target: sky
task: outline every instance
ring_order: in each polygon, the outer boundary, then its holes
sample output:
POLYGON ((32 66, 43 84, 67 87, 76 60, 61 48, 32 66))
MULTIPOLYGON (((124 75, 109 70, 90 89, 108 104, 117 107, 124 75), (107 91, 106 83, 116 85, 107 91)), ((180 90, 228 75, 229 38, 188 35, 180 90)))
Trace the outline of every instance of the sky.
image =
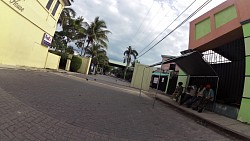
MULTIPOLYGON (((108 57, 112 60, 122 62, 124 56, 123 54, 129 45, 138 52, 139 56, 146 51, 165 36, 177 26, 199 7, 208 0, 136 0, 75 0, 71 7, 75 10, 78 16, 82 16, 84 20, 90 23, 94 18, 98 16, 106 22, 108 28, 112 33, 108 35, 109 39, 108 48, 108 57), (195 3, 184 13, 170 26, 169 26, 180 13, 189 6, 193 2, 195 3), (158 36, 158 37, 154 42, 153 40, 158 36), (163 34, 159 33, 163 32, 163 34)), ((161 55, 179 56, 181 51, 188 49, 189 35, 189 22, 227 0, 211 0, 211 2, 193 17, 180 27, 147 53, 137 59, 143 64, 150 65, 161 61, 161 55)))

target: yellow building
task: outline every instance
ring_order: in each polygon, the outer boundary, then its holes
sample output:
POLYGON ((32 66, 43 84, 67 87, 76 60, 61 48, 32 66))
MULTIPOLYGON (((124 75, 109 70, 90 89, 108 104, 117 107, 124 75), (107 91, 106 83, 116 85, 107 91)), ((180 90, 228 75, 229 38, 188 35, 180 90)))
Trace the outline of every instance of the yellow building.
POLYGON ((56 66, 58 67, 59 56, 51 55, 48 51, 48 46, 51 42, 56 29, 58 19, 64 7, 70 5, 69 0, 0 0, 0 7, 1 11, 0 16, 0 40, 1 38, 0 47, 0 64, 9 65, 24 66, 42 68, 53 68, 56 66))

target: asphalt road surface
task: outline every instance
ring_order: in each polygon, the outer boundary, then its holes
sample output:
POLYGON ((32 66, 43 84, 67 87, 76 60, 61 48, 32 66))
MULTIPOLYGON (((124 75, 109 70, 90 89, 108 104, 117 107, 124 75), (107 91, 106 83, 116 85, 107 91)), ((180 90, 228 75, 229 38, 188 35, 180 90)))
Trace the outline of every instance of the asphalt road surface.
POLYGON ((166 140, 177 141, 226 141, 230 139, 199 124, 164 104, 160 102, 156 102, 155 108, 152 108, 152 99, 146 96, 138 97, 138 92, 124 88, 102 84, 94 81, 88 81, 63 74, 59 74, 36 71, 12 70, 0 69, 0 141, 11 140, 69 140, 90 141, 115 140, 119 141, 126 140, 161 141, 166 140))

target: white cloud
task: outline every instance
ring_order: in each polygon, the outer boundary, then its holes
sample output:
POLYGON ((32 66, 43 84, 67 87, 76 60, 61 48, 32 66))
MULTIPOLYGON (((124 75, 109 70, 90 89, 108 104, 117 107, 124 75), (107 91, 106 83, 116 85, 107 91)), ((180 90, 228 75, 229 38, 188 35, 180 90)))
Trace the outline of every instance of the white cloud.
MULTIPOLYGON (((147 45, 161 32, 194 0, 124 0, 77 0, 72 4, 72 8, 76 10, 78 16, 83 16, 87 22, 91 22, 97 16, 106 21, 108 29, 113 33, 109 35, 110 42, 109 43, 108 56, 112 59, 119 61, 123 61, 123 53, 130 44, 134 48, 139 52, 147 45), (146 18, 145 16, 147 13, 151 6, 152 7, 146 18), (143 23, 139 31, 138 30, 141 23, 143 23)), ((216 6, 225 1, 226 0, 217 0, 213 1, 194 17, 177 30, 158 45, 138 60, 145 64, 152 64, 161 60, 161 54, 175 55, 179 55, 179 52, 188 48, 189 32, 189 22, 200 15, 216 6)), ((154 42, 150 47, 168 33, 180 23, 201 5, 207 0, 197 0, 193 6, 186 12, 161 36, 154 42)))

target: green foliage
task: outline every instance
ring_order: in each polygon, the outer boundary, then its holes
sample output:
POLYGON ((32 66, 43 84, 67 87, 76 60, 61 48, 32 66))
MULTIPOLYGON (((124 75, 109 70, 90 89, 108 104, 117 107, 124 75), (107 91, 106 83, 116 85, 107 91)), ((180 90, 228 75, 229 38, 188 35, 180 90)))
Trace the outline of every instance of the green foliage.
POLYGON ((70 71, 77 72, 77 70, 79 70, 81 66, 82 62, 82 59, 81 58, 77 56, 73 56, 72 58, 70 67, 70 71))
POLYGON ((111 73, 115 75, 115 76, 119 78, 123 78, 124 74, 124 70, 121 68, 113 68, 111 71, 111 73))
POLYGON ((68 57, 68 55, 64 53, 63 54, 62 52, 61 57, 59 65, 60 70, 61 69, 65 69, 68 57))
POLYGON ((125 75, 125 80, 131 81, 133 76, 133 70, 129 70, 131 69, 127 70, 126 77, 125 75))
MULTIPOLYGON (((105 48, 102 46, 98 44, 94 44, 92 45, 88 48, 86 50, 87 55, 92 58, 92 63, 96 69, 97 71, 101 70, 102 67, 103 71, 105 67, 108 66, 109 59, 106 54, 107 54, 105 48)), ((95 73, 97 73, 96 71, 95 73)))
MULTIPOLYGON (((100 20, 99 17, 96 17, 93 22, 91 22, 88 26, 86 30, 87 44, 85 48, 86 51, 90 46, 91 45, 93 45, 97 43, 98 44, 104 48, 108 49, 108 45, 107 42, 109 41, 108 38, 107 34, 111 33, 108 29, 107 31, 107 26, 105 21, 104 20, 100 20)), ((85 56, 85 53, 84 54, 85 56)))
MULTIPOLYGON (((81 56, 86 54, 90 57, 92 57, 92 64, 94 64, 95 70, 105 71, 109 70, 108 65, 109 60, 107 56, 106 49, 108 48, 108 44, 109 40, 107 35, 111 33, 107 28, 106 21, 102 20, 97 16, 94 21, 89 23, 85 22, 83 17, 75 18, 76 12, 71 8, 68 7, 63 9, 59 18, 58 23, 62 28, 62 30, 55 33, 51 46, 53 48, 60 53, 61 59, 59 67, 64 69, 66 65, 67 59, 67 54, 74 54, 74 48, 69 44, 74 42, 77 48, 81 50, 81 56)), ((80 60, 73 56, 71 64, 72 64, 70 69, 73 71, 77 71, 80 67, 80 60)))
POLYGON ((124 78, 124 75, 126 75, 125 78, 125 80, 131 81, 132 79, 133 74, 133 70, 132 69, 128 69, 126 74, 124 74, 124 69, 120 68, 113 67, 113 69, 112 67, 110 73, 114 74, 117 78, 124 78))
POLYGON ((110 72, 111 72, 112 68, 111 66, 107 65, 103 67, 103 71, 105 75, 106 74, 110 72))
POLYGON ((135 60, 138 55, 138 53, 134 48, 133 50, 131 46, 130 45, 126 51, 125 49, 124 56, 125 56, 124 59, 124 64, 126 62, 127 63, 126 66, 124 73, 124 79, 128 79, 126 78, 127 74, 126 75, 128 67, 130 65, 131 61, 131 56, 135 57, 134 58, 135 60))
POLYGON ((124 56, 125 56, 124 63, 126 62, 127 64, 126 68, 127 67, 128 67, 131 62, 131 56, 135 57, 134 58, 135 60, 138 55, 138 53, 134 48, 133 50, 131 46, 130 45, 126 51, 125 49, 124 56))

